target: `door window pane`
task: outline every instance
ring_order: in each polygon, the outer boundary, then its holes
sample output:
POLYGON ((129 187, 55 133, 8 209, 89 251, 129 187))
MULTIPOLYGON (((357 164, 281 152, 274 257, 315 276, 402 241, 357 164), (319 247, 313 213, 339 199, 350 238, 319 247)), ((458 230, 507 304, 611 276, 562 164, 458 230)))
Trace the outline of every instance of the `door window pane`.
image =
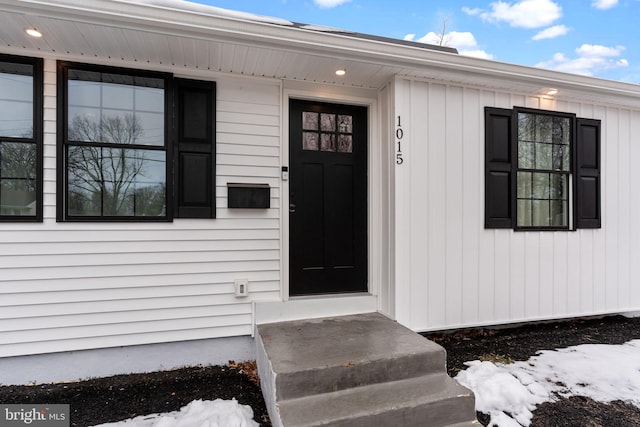
POLYGON ((312 132, 303 132, 303 150, 319 151, 318 150, 319 146, 318 137, 318 133, 312 132))
POLYGON ((328 152, 353 153, 353 117, 350 115, 325 113, 303 112, 302 117, 303 138, 302 143, 303 150, 328 152))
POLYGON ((336 151, 335 136, 335 134, 330 134, 324 133, 322 134, 321 135, 321 151, 325 151, 334 152, 336 151))
POLYGON ((339 115, 338 117, 339 129, 338 129, 340 133, 352 133, 353 131, 353 124, 352 126, 353 121, 352 116, 348 115, 339 115))
POLYGON ((336 130, 336 117, 334 114, 330 114, 322 113, 321 116, 321 129, 322 131, 331 132, 335 132, 336 130))
POLYGON ((318 113, 310 112, 303 112, 303 129, 306 130, 318 130, 318 113))
POLYGON ((352 135, 344 135, 340 134, 339 137, 338 151, 344 153, 352 153, 353 145, 352 139, 352 135))

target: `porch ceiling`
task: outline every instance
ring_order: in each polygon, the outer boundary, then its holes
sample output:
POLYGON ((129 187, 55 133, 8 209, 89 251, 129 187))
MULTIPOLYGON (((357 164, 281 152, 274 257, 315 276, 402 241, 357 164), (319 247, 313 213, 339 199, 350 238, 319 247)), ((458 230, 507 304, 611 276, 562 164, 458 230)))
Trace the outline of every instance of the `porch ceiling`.
POLYGON ((110 62, 116 65, 140 64, 140 68, 162 68, 172 66, 234 74, 340 85, 373 89, 380 89, 395 75, 430 79, 527 94, 540 94, 544 87, 564 88, 563 95, 570 99, 606 101, 607 97, 619 104, 621 95, 626 103, 640 107, 640 87, 633 85, 460 56, 453 52, 416 43, 409 43, 296 24, 274 18, 264 18, 171 0, 18 0, 5 0, 0 3, 0 46, 9 53, 65 58, 72 60, 110 62), (36 28, 44 34, 37 40, 25 34, 25 28, 36 28), (337 77, 335 72, 339 67, 347 70, 347 76, 337 77))
MULTIPOLYGON (((326 83, 368 88, 381 88, 393 75, 404 72, 402 67, 362 61, 330 50, 330 46, 324 46, 325 52, 313 52, 287 40, 274 39, 268 32, 279 25, 268 22, 254 22, 209 15, 209 22, 204 22, 205 15, 182 11, 174 11, 177 19, 172 22, 162 18, 156 7, 120 4, 121 11, 100 7, 82 9, 76 4, 60 2, 59 6, 33 1, 11 1, 0 4, 0 45, 26 55, 36 52, 41 55, 83 58, 87 61, 136 62, 145 67, 173 66, 252 76, 326 83), (25 28, 37 28, 44 36, 39 39, 30 37, 25 32, 25 28), (222 28, 216 24, 225 18, 237 27, 233 29, 222 28), (348 70, 347 76, 338 78, 334 72, 340 68, 348 70), (251 32, 259 32, 257 37, 251 38, 251 32)), ((312 33, 317 31, 295 27, 285 30, 312 33)), ((110 2, 89 0, 92 5, 103 6, 110 2)))

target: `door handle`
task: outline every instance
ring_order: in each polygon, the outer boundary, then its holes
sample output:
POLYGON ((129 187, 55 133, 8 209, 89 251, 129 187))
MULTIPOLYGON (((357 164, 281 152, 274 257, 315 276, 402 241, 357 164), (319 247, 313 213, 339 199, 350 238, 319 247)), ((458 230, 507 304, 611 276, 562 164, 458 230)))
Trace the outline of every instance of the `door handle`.
POLYGON ((296 204, 292 203, 290 203, 289 210, 290 213, 294 213, 296 210, 296 204))

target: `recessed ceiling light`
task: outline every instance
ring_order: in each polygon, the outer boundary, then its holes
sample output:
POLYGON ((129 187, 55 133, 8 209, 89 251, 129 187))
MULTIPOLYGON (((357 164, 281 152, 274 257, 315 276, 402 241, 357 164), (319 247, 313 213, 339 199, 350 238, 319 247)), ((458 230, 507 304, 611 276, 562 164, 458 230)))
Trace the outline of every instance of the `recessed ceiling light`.
POLYGON ((558 89, 553 88, 549 88, 545 90, 546 95, 552 96, 557 94, 558 93, 558 89))
POLYGON ((346 75, 346 70, 344 69, 339 69, 335 71, 335 74, 338 76, 342 76, 346 75))
POLYGON ((38 38, 42 37, 42 33, 37 30, 38 29, 33 28, 29 28, 25 30, 27 34, 33 37, 38 38))

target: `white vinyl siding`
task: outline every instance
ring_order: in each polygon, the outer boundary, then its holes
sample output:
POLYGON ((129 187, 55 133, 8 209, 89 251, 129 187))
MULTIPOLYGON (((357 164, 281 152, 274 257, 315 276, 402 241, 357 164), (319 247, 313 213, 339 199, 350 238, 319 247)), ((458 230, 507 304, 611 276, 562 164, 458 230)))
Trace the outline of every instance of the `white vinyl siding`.
POLYGON ((42 224, 0 224, 0 357, 84 349, 245 335, 252 334, 252 302, 280 298, 280 126, 280 82, 263 79, 213 78, 217 83, 217 219, 176 219, 171 223, 57 223, 55 219, 56 141, 55 61, 45 62, 44 219, 42 224), (227 182, 265 183, 271 185, 271 208, 264 210, 231 210, 226 208, 227 182), (233 282, 237 278, 249 279, 249 298, 235 298, 233 282))
POLYGON ((396 233, 396 312, 399 321, 416 330, 429 330, 487 324, 494 324, 638 310, 640 306, 640 265, 632 260, 640 259, 640 228, 633 215, 640 211, 640 194, 632 189, 632 182, 640 182, 640 173, 632 165, 640 160, 640 149, 632 137, 640 133, 640 112, 618 107, 536 97, 451 84, 397 78, 395 82, 396 100, 396 115, 402 114, 405 139, 405 163, 395 167, 396 233), (484 228, 484 106, 507 108, 516 106, 574 113, 580 117, 599 119, 602 123, 602 228, 552 232, 531 231, 527 232, 484 228))

